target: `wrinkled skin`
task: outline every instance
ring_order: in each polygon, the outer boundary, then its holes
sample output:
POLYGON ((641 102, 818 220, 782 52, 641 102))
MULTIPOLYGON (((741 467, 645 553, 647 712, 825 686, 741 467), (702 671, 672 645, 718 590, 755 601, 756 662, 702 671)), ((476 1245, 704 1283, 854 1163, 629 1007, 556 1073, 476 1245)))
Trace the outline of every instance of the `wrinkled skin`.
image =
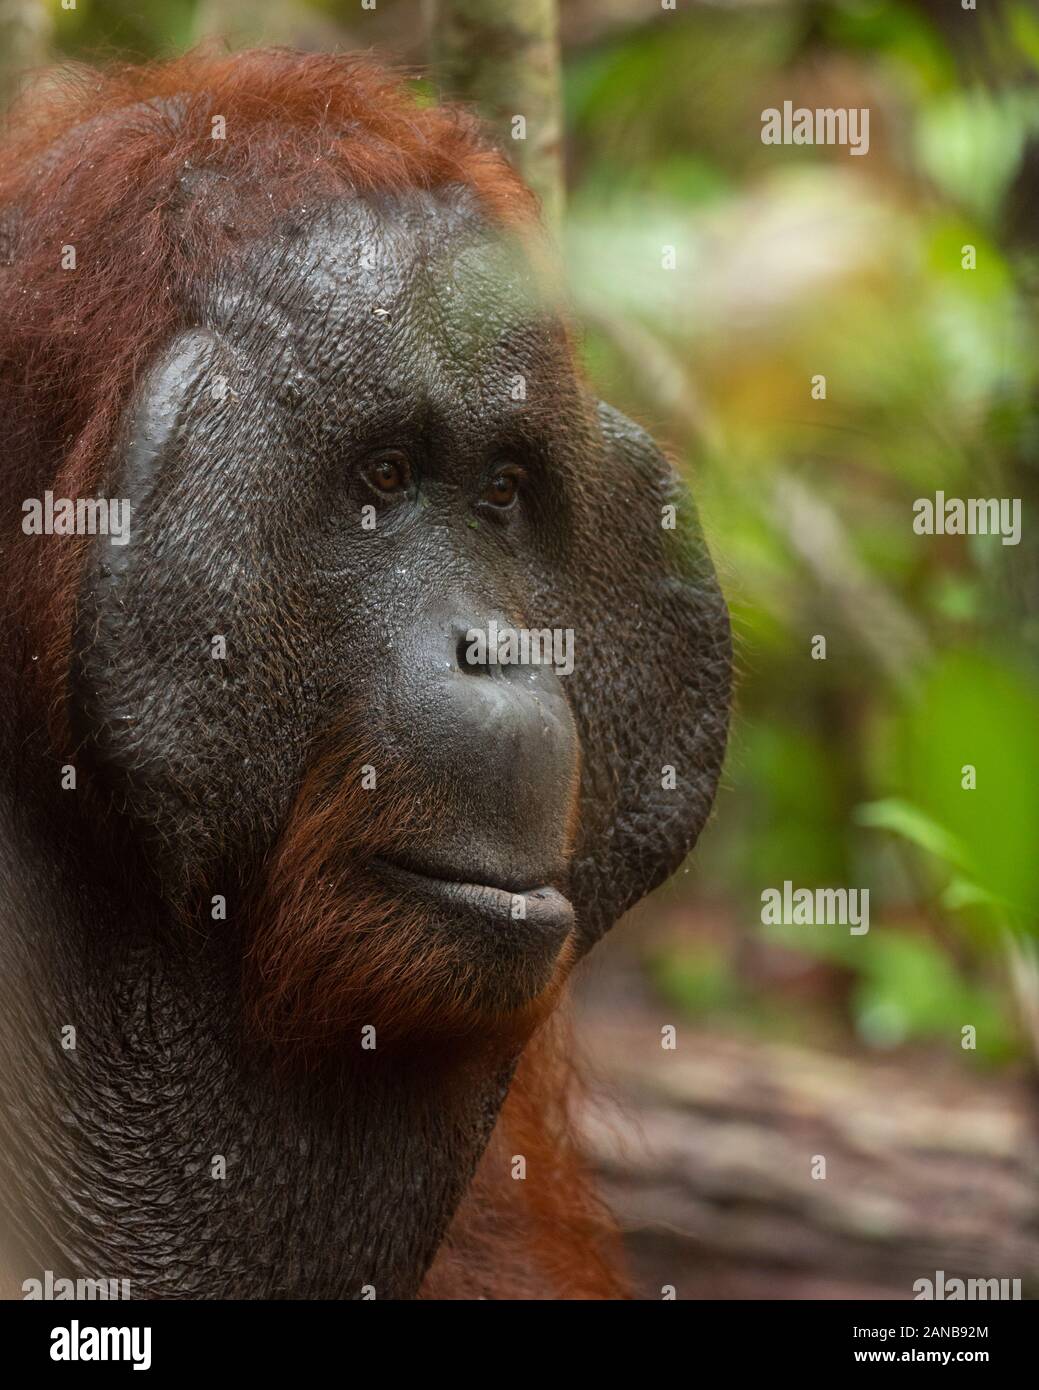
POLYGON ((199 288, 185 328, 156 359, 127 413, 108 492, 132 501, 131 543, 93 542, 80 596, 69 693, 78 764, 119 812, 105 832, 30 774, 6 787, 0 827, 2 1146, 11 1269, 130 1278, 136 1291, 171 1297, 352 1297, 370 1283, 382 1298, 414 1296, 483 1150, 509 1084, 515 1049, 473 1049, 443 1069, 418 1050, 360 1065, 342 1050, 319 1066, 284 1073, 262 1048, 241 1046, 242 903, 289 812, 315 743, 350 710, 376 760, 404 759, 436 814, 436 834, 417 843, 403 826, 398 861, 430 879, 476 885, 473 911, 440 912, 461 957, 471 952, 501 998, 526 954, 525 980, 547 981, 568 949, 576 957, 683 860, 710 808, 726 738, 729 626, 690 501, 646 434, 593 399, 575 374, 566 337, 514 250, 487 231, 465 191, 451 190, 311 211, 252 249, 244 268, 199 288), (472 671, 458 656, 460 633, 489 621, 574 630, 575 670, 472 671), (482 914, 481 885, 517 894, 548 888, 564 905, 530 927, 482 914), (377 496, 363 472, 376 453, 405 451, 413 474, 400 494, 377 496), (515 504, 501 509, 482 500, 504 460, 528 473, 515 504), (228 897, 228 921, 182 927, 185 911, 216 892, 228 897), (677 503, 679 531, 661 528, 661 508, 677 503), (210 1178, 212 1155, 226 1156, 229 1181, 210 1178), (59 1030, 76 1025, 77 1051, 61 1051, 59 1030), (212 635, 226 637, 227 660, 212 659, 212 635), (509 394, 515 373, 526 378, 526 401, 509 394), (361 507, 376 507, 374 531, 359 525, 361 507), (677 789, 661 786, 664 766, 676 768, 677 789))

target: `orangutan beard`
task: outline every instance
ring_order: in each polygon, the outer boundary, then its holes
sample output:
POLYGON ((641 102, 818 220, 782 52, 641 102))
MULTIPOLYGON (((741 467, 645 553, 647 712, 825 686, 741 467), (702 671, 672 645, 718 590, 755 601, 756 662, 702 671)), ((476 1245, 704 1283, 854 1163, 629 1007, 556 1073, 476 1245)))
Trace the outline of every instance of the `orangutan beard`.
POLYGON ((415 792, 423 783, 400 760, 387 767, 386 757, 344 735, 330 738, 310 764, 284 828, 268 859, 262 886, 251 910, 251 943, 244 963, 249 1014, 258 1033, 280 1048, 312 1050, 366 1034, 372 1045, 451 1044, 479 1039, 501 1055, 516 1054, 556 1004, 576 953, 571 934, 551 960, 524 957, 523 922, 494 923, 432 906, 379 874, 378 864, 396 860, 405 849, 413 859, 431 842, 443 807, 433 792, 423 799, 415 792), (372 768, 378 768, 375 787, 370 785, 372 768))

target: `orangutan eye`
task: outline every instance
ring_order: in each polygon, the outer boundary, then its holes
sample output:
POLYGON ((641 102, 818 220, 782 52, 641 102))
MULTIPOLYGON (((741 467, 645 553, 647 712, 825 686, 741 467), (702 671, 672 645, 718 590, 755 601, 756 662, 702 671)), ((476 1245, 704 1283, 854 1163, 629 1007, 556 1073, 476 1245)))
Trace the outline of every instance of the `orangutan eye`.
POLYGON ((411 482, 411 471, 408 459, 401 451, 392 450, 381 453, 368 463, 363 471, 363 476, 368 485, 381 495, 388 497, 407 492, 411 482))
POLYGON ((481 501, 496 508, 504 510, 512 506, 518 496, 525 473, 521 467, 511 465, 498 470, 481 496, 481 501))

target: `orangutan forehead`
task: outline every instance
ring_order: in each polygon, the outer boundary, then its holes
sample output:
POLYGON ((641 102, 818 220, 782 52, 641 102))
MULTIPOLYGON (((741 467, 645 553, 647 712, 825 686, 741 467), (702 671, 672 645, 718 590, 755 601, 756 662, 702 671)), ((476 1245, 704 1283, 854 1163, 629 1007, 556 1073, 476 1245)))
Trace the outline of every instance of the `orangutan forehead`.
MULTIPOLYGON (((545 351, 561 337, 561 325, 514 235, 491 226, 480 213, 469 190, 452 186, 433 191, 413 190, 366 199, 348 198, 315 209, 301 208, 248 252, 244 263, 218 281, 225 322, 240 322, 244 294, 269 321, 256 324, 268 342, 280 331, 306 335, 310 349, 334 355, 337 341, 355 360, 360 342, 376 353, 383 347, 400 361, 418 351, 435 351, 449 361, 473 362, 495 351, 503 342, 524 339, 545 351)), ((244 323, 256 322, 256 313, 245 316, 244 323)))

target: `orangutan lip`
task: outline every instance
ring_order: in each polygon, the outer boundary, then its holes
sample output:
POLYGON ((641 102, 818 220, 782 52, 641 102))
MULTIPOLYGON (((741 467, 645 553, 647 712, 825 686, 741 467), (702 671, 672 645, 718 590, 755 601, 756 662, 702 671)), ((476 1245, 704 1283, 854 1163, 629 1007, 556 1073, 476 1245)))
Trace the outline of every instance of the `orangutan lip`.
POLYGON ((574 925, 574 909, 569 900, 557 889, 546 884, 525 888, 507 889, 501 887, 433 876, 385 859, 377 859, 371 862, 386 878, 445 906, 482 909, 488 916, 515 921, 535 920, 541 926, 555 926, 568 930, 574 925), (522 916, 516 913, 518 900, 523 904, 522 916))

